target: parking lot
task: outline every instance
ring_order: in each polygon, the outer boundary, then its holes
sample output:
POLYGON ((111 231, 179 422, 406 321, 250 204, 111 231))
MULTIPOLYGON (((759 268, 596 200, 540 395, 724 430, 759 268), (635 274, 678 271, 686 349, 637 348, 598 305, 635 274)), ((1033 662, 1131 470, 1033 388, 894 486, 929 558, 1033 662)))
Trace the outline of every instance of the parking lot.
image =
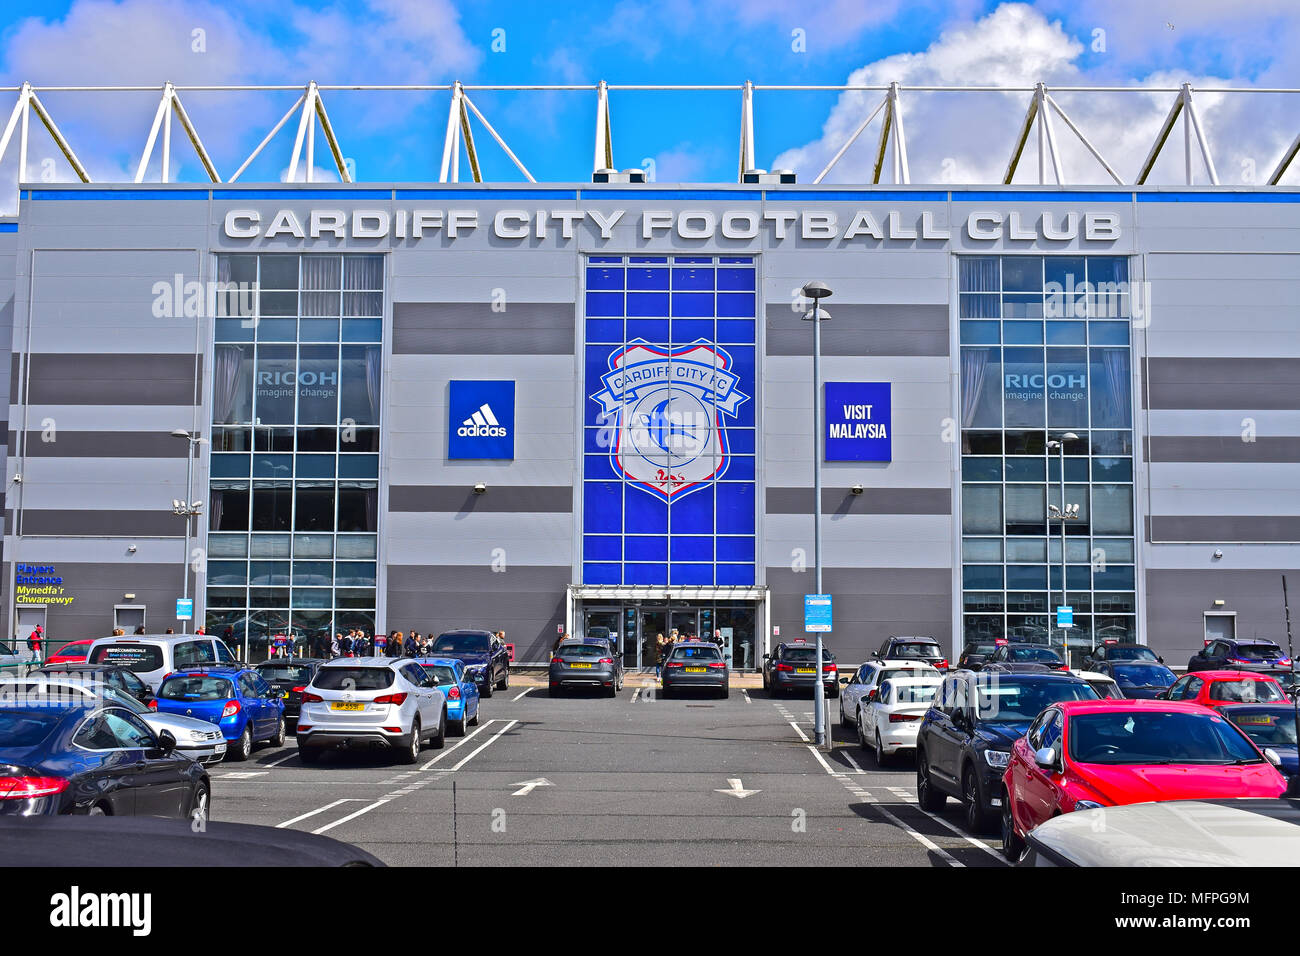
POLYGON ((443 750, 426 749, 415 766, 398 766, 384 750, 329 754, 311 768, 300 763, 292 737, 283 748, 260 747, 249 762, 213 765, 213 820, 253 823, 320 833, 357 845, 392 865, 811 865, 1002 866, 994 838, 972 839, 961 830, 956 802, 940 815, 926 814, 916 806, 914 766, 908 757, 882 770, 835 722, 835 706, 831 708, 835 750, 825 755, 812 747, 812 699, 801 697, 774 699, 763 690, 733 688, 730 698, 661 699, 652 686, 628 686, 614 699, 576 693, 558 699, 517 679, 514 687, 482 702, 481 723, 463 738, 449 737, 443 750))

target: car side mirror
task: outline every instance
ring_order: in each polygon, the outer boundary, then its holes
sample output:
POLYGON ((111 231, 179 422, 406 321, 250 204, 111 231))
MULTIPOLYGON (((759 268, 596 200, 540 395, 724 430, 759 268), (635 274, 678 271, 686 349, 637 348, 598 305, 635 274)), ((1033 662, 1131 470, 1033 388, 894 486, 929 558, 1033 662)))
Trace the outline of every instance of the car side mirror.
POLYGON ((1040 768, 1047 769, 1054 769, 1057 761, 1057 751, 1051 747, 1047 747, 1039 749, 1035 752, 1034 757, 1036 763, 1040 768))
POLYGON ((1281 757, 1273 748, 1267 748, 1262 752, 1269 763, 1276 767, 1280 767, 1281 763, 1281 757))
POLYGON ((177 745, 177 741, 174 735, 168 730, 164 729, 159 732, 157 736, 158 745, 157 750, 164 756, 173 752, 177 745))
POLYGON ((850 683, 850 678, 846 676, 839 677, 839 683, 846 685, 850 683))
POLYGON ((1158 663, 1164 664, 1165 662, 1164 658, 1161 656, 1157 656, 1157 659, 1158 663))
POLYGON ((877 689, 874 688, 867 692, 866 698, 868 702, 875 702, 878 698, 879 694, 877 689))

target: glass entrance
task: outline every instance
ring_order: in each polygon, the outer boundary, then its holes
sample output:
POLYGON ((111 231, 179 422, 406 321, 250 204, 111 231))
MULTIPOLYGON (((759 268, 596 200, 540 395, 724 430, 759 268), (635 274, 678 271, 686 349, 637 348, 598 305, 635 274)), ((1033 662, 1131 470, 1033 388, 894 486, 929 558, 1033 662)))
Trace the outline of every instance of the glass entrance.
POLYGON ((582 629, 578 636, 610 639, 626 669, 653 668, 658 660, 657 638, 661 633, 666 638, 676 629, 679 640, 692 639, 719 642, 730 665, 736 668, 754 668, 755 664, 755 634, 756 608, 751 602, 720 602, 683 607, 678 607, 630 602, 622 605, 584 608, 581 613, 582 629))
POLYGON ((613 639, 617 647, 617 637, 620 627, 620 608, 595 608, 586 610, 584 617, 584 627, 582 636, 588 638, 613 639))
POLYGON ((669 629, 677 631, 679 640, 692 639, 698 639, 700 635, 698 618, 699 612, 697 608, 686 608, 682 609, 672 609, 669 613, 669 629))

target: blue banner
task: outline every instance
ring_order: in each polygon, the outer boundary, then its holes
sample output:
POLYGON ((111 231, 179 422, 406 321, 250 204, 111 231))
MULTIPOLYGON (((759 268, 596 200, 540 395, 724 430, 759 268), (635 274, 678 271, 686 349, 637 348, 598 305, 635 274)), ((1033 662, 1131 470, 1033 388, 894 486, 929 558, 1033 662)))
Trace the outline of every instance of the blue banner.
POLYGON ((891 425, 891 383, 861 382, 826 382, 824 386, 825 420, 825 461, 892 461, 891 425))
POLYGON ((449 384, 448 459, 479 459, 514 460, 515 406, 515 381, 478 381, 452 380, 449 384))

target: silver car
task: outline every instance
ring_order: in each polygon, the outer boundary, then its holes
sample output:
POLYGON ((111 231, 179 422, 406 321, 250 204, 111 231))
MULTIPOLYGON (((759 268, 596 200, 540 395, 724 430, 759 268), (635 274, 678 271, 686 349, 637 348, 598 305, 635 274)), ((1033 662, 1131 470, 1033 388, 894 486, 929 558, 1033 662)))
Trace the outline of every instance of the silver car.
POLYGON ((0 682, 0 695, 19 694, 27 696, 75 693, 88 697, 111 702, 137 715, 156 733, 167 729, 176 740, 175 750, 205 765, 221 761, 225 756, 227 744, 220 730, 209 722, 181 715, 159 713, 150 709, 128 694, 100 682, 69 677, 51 678, 44 675, 33 675, 22 679, 0 682))
POLYGON ((304 763, 315 763, 326 749, 385 747, 392 749, 403 764, 417 761, 423 741, 428 741, 436 750, 444 745, 446 730, 446 697, 435 676, 410 659, 368 658, 341 658, 322 664, 303 693, 297 729, 298 754, 304 763))

